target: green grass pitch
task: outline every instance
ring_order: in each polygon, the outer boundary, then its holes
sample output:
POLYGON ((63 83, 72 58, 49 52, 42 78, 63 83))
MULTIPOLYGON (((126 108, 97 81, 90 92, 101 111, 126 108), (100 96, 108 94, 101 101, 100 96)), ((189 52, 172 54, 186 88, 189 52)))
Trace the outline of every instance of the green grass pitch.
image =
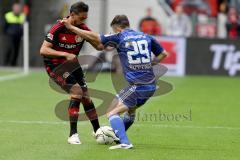
MULTIPOLYGON (((173 77, 164 77, 163 79, 174 85, 174 90, 166 95, 153 98, 145 105, 139 109, 139 116, 136 122, 128 132, 129 137, 135 147, 133 150, 121 150, 109 151, 108 146, 102 145, 97 145, 91 134, 92 130, 89 122, 80 122, 78 127, 83 145, 70 145, 66 143, 69 129, 68 123, 63 123, 54 115, 54 108, 57 103, 68 96, 57 93, 48 87, 48 78, 45 72, 33 72, 29 76, 13 80, 0 82, 0 160, 104 160, 239 160, 240 154, 240 87, 239 78, 194 76, 189 76, 181 78, 173 77), (191 109, 191 118, 187 117, 178 121, 175 119, 154 119, 154 114, 158 116, 160 112, 166 115, 182 115, 189 116, 191 109)), ((103 73, 98 76, 97 80, 93 83, 89 83, 89 87, 110 92, 113 92, 109 74, 103 73)), ((100 118, 101 125, 109 125, 105 116, 100 118)), ((94 99, 95 104, 99 104, 100 100, 94 99)))

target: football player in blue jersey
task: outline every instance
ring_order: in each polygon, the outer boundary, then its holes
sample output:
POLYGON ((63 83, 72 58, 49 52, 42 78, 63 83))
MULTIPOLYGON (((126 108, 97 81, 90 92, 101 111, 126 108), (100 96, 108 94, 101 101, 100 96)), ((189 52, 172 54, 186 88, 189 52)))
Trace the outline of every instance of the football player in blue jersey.
POLYGON ((77 34, 92 44, 96 48, 99 50, 102 50, 109 45, 116 48, 118 52, 121 63, 123 68, 123 72, 126 80, 128 81, 129 85, 120 91, 120 92, 112 102, 109 107, 107 114, 110 123, 115 133, 120 140, 120 144, 111 147, 108 149, 130 149, 134 147, 129 140, 126 132, 129 128, 134 122, 136 109, 144 104, 154 93, 156 89, 156 79, 153 70, 153 65, 159 64, 167 55, 167 53, 156 40, 152 37, 141 32, 138 32, 131 29, 127 16, 123 15, 118 15, 111 21, 111 26, 115 34, 111 35, 103 35, 95 33, 90 31, 82 30, 66 22, 68 21, 62 20, 62 21, 71 31, 77 34), (124 114, 123 118, 119 117, 123 112, 124 114), (153 59, 152 53, 155 55, 153 59))

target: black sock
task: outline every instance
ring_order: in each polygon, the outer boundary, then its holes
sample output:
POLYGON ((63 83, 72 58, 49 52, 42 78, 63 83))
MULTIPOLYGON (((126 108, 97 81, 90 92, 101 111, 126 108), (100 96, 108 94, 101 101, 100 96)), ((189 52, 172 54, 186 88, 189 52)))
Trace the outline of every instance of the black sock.
POLYGON ((79 111, 80 101, 81 100, 72 98, 70 102, 68 110, 69 114, 70 126, 70 136, 71 136, 76 133, 77 133, 77 126, 79 111))
POLYGON ((83 98, 82 101, 83 107, 87 116, 89 119, 92 125, 94 132, 96 132, 100 127, 98 119, 98 116, 94 105, 92 101, 86 98, 83 98))

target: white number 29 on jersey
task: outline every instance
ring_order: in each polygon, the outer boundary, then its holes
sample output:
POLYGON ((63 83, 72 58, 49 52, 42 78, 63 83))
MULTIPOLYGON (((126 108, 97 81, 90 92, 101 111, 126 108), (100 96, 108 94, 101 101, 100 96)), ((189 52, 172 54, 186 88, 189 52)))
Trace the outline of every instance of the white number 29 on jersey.
POLYGON ((129 48, 129 45, 133 46, 134 50, 135 51, 128 51, 127 53, 129 64, 135 64, 148 63, 152 60, 149 59, 151 58, 150 55, 150 51, 148 49, 148 42, 145 40, 139 40, 141 41, 136 41, 126 42, 125 47, 128 48, 129 48))

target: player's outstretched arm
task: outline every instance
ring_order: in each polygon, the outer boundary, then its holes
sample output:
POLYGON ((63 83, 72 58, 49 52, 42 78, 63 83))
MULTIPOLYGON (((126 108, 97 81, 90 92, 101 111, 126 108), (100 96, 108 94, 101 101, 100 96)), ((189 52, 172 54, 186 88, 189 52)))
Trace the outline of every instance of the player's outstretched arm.
POLYGON ((103 50, 104 48, 103 44, 101 43, 100 36, 98 33, 95 33, 91 31, 83 30, 70 24, 66 19, 65 19, 61 20, 61 21, 67 28, 81 37, 90 43, 95 49, 99 50, 103 50))

